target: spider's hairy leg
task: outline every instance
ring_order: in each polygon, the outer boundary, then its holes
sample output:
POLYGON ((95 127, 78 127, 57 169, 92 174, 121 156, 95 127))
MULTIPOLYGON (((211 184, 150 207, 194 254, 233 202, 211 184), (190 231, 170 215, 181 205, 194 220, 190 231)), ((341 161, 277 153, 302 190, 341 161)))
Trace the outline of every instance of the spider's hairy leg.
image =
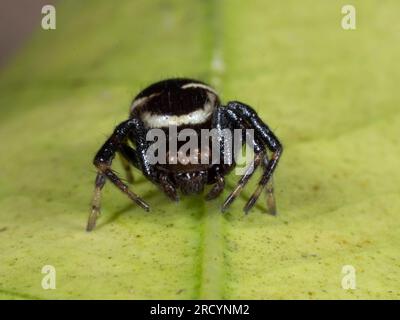
POLYGON ((252 195, 246 204, 244 208, 246 214, 254 205, 258 199, 263 189, 267 185, 273 174, 279 161, 283 149, 279 140, 263 121, 258 116, 256 112, 251 107, 239 102, 228 102, 228 108, 233 111, 236 115, 247 123, 249 128, 253 128, 255 131, 255 135, 272 153, 271 158, 265 166, 263 174, 254 193, 252 195))
MULTIPOLYGON (((136 119, 130 119, 117 126, 113 133, 100 149, 96 155, 93 162, 97 168, 99 173, 100 174, 108 179, 132 200, 146 211, 149 211, 149 205, 137 195, 129 189, 127 185, 118 177, 118 175, 111 170, 111 165, 116 153, 120 150, 121 146, 129 133, 133 128, 137 129, 140 125, 136 119)), ((89 231, 94 227, 96 216, 92 212, 89 217, 90 226, 93 226, 89 231)), ((94 191, 99 193, 99 195, 95 197, 100 199, 100 195, 101 187, 100 191, 94 191)))
POLYGON ((86 230, 89 231, 93 230, 96 224, 96 220, 100 214, 101 194, 101 191, 105 184, 106 180, 105 176, 100 172, 98 172, 95 181, 95 187, 92 202, 91 213, 90 213, 88 221, 86 230))
POLYGON ((134 177, 131 169, 131 165, 140 170, 141 170, 141 166, 139 157, 137 151, 130 146, 126 140, 125 142, 120 145, 118 152, 120 157, 121 163, 125 171, 128 183, 132 184, 134 181, 134 177))
POLYGON ((225 180, 223 176, 219 175, 216 178, 216 182, 208 193, 206 194, 205 199, 208 201, 214 199, 220 195, 223 190, 225 186, 225 180))
POLYGON ((245 186, 253 175, 255 171, 260 164, 262 156, 262 154, 256 154, 253 160, 248 166, 244 174, 241 178, 237 184, 235 188, 228 196, 222 206, 221 211, 225 212, 228 208, 234 201, 239 195, 245 186))
MULTIPOLYGON (((241 193, 243 189, 251 178, 261 162, 265 148, 261 142, 255 136, 252 142, 251 140, 254 153, 254 157, 252 161, 248 166, 246 170, 237 184, 235 188, 228 196, 222 206, 221 210, 222 212, 226 211, 229 207, 241 193)), ((233 127, 237 128, 242 130, 242 147, 248 142, 248 133, 245 131, 248 126, 244 120, 238 115, 233 111, 226 108, 225 111, 226 115, 230 120, 230 122, 234 124, 233 127)))
POLYGON ((271 159, 266 167, 262 176, 255 191, 250 198, 246 204, 244 208, 245 213, 249 213, 247 212, 253 207, 260 195, 265 186, 267 185, 271 177, 273 172, 276 167, 276 165, 281 154, 281 150, 273 153, 271 159))
MULTIPOLYGON (((221 194, 225 187, 224 172, 230 168, 233 164, 225 164, 224 161, 225 157, 232 159, 232 152, 231 148, 225 145, 227 142, 229 145, 229 140, 225 142, 225 130, 228 130, 230 134, 232 131, 232 124, 229 119, 223 106, 218 106, 215 110, 212 117, 212 122, 211 126, 213 130, 216 130, 217 134, 217 141, 212 140, 212 144, 217 143, 220 153, 220 164, 214 164, 212 171, 212 176, 214 177, 215 183, 205 197, 206 200, 209 201, 216 198, 221 194)), ((213 144, 212 151, 214 148, 213 144)))
MULTIPOLYGON (((277 213, 276 202, 274 194, 274 189, 273 176, 271 176, 266 186, 266 195, 267 201, 266 201, 268 213, 272 215, 276 215, 277 213)), ((269 160, 267 152, 265 152, 263 160, 263 167, 265 170, 268 164, 269 160)))
POLYGON ((169 180, 167 175, 161 175, 159 184, 163 192, 172 200, 177 202, 178 200, 179 202, 179 197, 176 189, 173 185, 169 180))
POLYGON ((98 167, 101 172, 118 188, 124 193, 132 200, 146 211, 149 211, 149 205, 135 193, 130 190, 128 186, 124 183, 122 181, 118 176, 118 175, 111 170, 108 166, 104 166, 100 165, 98 167))
POLYGON ((134 181, 134 176, 133 176, 130 164, 123 154, 124 153, 118 152, 121 163, 126 175, 126 180, 127 178, 128 183, 132 184, 134 181))

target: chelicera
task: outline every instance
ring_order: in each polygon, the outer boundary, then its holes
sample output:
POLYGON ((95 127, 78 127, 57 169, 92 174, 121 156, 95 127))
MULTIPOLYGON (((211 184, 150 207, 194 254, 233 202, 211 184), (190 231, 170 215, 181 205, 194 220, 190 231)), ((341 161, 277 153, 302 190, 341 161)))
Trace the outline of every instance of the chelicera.
MULTIPOLYGON (((152 142, 145 139, 148 131, 155 128, 163 129, 168 136, 168 127, 175 126, 178 131, 188 128, 198 131, 202 129, 232 130, 237 129, 254 129, 253 149, 255 154, 251 164, 252 169, 245 171, 234 189, 228 196, 222 206, 222 211, 226 210, 241 192, 252 176, 257 167, 262 166, 263 172, 255 191, 243 208, 246 213, 253 207, 263 190, 266 189, 268 210, 272 214, 276 214, 276 209, 272 184, 272 176, 282 152, 282 145, 274 134, 251 107, 243 103, 235 101, 222 105, 216 91, 208 85, 196 80, 184 78, 175 78, 158 82, 146 88, 135 97, 131 105, 129 119, 119 124, 97 153, 93 162, 97 169, 97 173, 91 211, 87 226, 88 231, 93 230, 100 212, 101 191, 107 180, 111 182, 144 210, 149 211, 150 207, 142 198, 131 190, 128 186, 111 168, 112 162, 117 153, 120 157, 127 176, 128 183, 133 183, 132 166, 140 170, 147 179, 159 186, 169 198, 178 201, 178 190, 183 194, 201 193, 206 185, 213 185, 205 197, 207 201, 216 198, 223 190, 225 186, 224 177, 236 166, 235 162, 227 164, 223 160, 219 163, 195 164, 189 163, 176 163, 153 164, 149 161, 147 151, 152 142)), ((220 157, 223 158, 226 151, 222 142, 220 148, 220 157)), ((167 149, 167 157, 172 157, 169 154, 167 149)), ((201 149, 200 153, 205 151, 201 149)))

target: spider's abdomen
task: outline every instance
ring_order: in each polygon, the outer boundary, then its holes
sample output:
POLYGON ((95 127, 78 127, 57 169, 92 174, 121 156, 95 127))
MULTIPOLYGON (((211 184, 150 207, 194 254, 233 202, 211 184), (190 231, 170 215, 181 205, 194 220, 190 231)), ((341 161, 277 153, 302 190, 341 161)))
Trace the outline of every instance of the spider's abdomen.
POLYGON ((134 98, 131 107, 131 117, 137 117, 141 119, 147 128, 165 128, 171 126, 197 126, 209 122, 215 108, 220 102, 217 93, 210 87, 206 84, 196 80, 180 78, 166 80, 156 83, 145 89, 134 98))

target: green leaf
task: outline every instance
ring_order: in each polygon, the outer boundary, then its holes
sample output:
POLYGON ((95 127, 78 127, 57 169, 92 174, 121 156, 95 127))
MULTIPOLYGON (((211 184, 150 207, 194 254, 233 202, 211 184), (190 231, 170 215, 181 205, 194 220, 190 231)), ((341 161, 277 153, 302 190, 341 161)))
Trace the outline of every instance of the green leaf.
MULTIPOLYGON (((2 143, 0 185, 0 298, 30 299, 95 298, 158 299, 186 299, 209 298, 223 299, 342 298, 400 298, 399 172, 400 94, 397 88, 400 78, 397 61, 400 54, 397 1, 353 1, 357 14, 357 30, 345 31, 340 26, 342 1, 242 1, 236 0, 182 1, 119 1, 118 5, 102 1, 68 1, 57 5, 57 30, 39 30, 10 66, 0 74, 0 135, 2 143), (102 214, 96 229, 90 233, 84 231, 92 194, 95 171, 91 163, 94 154, 117 124, 127 118, 130 101, 137 92, 152 82, 172 76, 187 76, 211 82, 222 94, 224 101, 237 99, 252 105, 282 140, 285 150, 274 179, 279 215, 274 217, 265 214, 265 199, 246 217, 241 210, 258 182, 254 179, 226 215, 219 214, 220 205, 239 177, 230 175, 224 195, 207 203, 200 197, 183 197, 180 203, 172 203, 136 171, 132 189, 150 203, 152 210, 147 214, 108 183, 104 189, 102 214), (343 265, 352 265, 356 272, 356 290, 344 290, 341 286, 343 265), (56 268, 56 290, 44 290, 41 285, 45 264, 56 268)), ((114 168, 123 173, 117 160, 114 168)))

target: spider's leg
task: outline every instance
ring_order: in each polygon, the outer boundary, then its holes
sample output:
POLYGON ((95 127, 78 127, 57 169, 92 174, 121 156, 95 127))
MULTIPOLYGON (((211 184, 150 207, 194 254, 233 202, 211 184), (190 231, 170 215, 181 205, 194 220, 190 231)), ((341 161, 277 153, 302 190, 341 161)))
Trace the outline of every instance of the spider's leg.
MULTIPOLYGON (((245 186, 253 175, 255 171, 260 164, 262 159, 262 153, 265 148, 262 143, 261 144, 255 136, 253 143, 253 147, 255 155, 253 161, 249 164, 241 178, 238 182, 235 188, 228 196, 223 204, 221 208, 222 212, 226 211, 229 207, 239 195, 245 186)), ((234 123, 236 128, 242 129, 246 129, 246 125, 245 121, 241 117, 231 110, 227 109, 226 113, 232 123, 234 123)), ((246 132, 244 131, 242 135, 242 145, 246 144, 246 132)))
POLYGON ((129 164, 133 165, 136 168, 140 170, 141 170, 141 162, 139 158, 139 156, 136 150, 131 147, 126 143, 120 146, 120 150, 119 151, 120 153, 128 163, 129 164))
POLYGON ((100 213, 101 195, 101 191, 105 184, 106 180, 105 176, 100 172, 98 172, 95 181, 95 187, 92 202, 91 212, 89 216, 86 231, 90 231, 95 227, 96 221, 100 213))
POLYGON ((223 176, 219 175, 216 178, 216 182, 211 189, 206 195, 205 199, 208 201, 214 199, 219 196, 224 189, 225 185, 225 180, 223 176))
POLYGON ((123 154, 122 152, 118 152, 119 156, 122 166, 124 169, 128 183, 132 184, 134 181, 134 177, 131 169, 130 164, 123 154))
POLYGON ((267 185, 271 177, 273 172, 276 167, 276 164, 278 160, 279 155, 273 155, 273 156, 270 161, 266 167, 262 176, 255 191, 250 198, 246 204, 244 208, 245 213, 249 213, 247 212, 253 207, 260 195, 265 186, 267 185), (271 162, 275 162, 272 164, 271 166, 271 162))
MULTIPOLYGON (((277 213, 275 196, 274 195, 273 176, 271 176, 266 186, 267 205, 267 209, 270 214, 272 215, 276 215, 277 213)), ((263 166, 265 170, 267 166, 269 161, 267 151, 266 151, 263 158, 263 166)))
MULTIPOLYGON (((105 142, 96 155, 93 162, 98 170, 98 175, 99 179, 96 178, 95 196, 94 197, 95 201, 93 202, 97 209, 90 214, 87 230, 89 231, 94 228, 96 219, 100 210, 100 195, 101 189, 104 185, 105 181, 104 177, 106 177, 132 200, 141 207, 147 211, 149 210, 149 205, 137 195, 128 188, 111 168, 112 160, 114 159, 115 155, 120 149, 130 131, 135 130, 140 130, 142 124, 136 119, 130 119, 117 126, 110 138, 105 142)), ((145 146, 145 142, 138 139, 137 146, 143 150, 145 146)), ((137 134, 137 137, 143 137, 144 135, 137 134)), ((143 166, 143 170, 145 173, 147 168, 143 166)), ((145 155, 144 151, 139 154, 145 155)))
MULTIPOLYGON (((220 164, 214 164, 212 169, 209 171, 213 172, 215 183, 209 192, 206 194, 205 199, 208 201, 214 199, 219 196, 224 189, 225 185, 225 181, 223 171, 228 169, 229 165, 224 164, 225 153, 229 158, 232 152, 231 148, 226 148, 225 145, 224 134, 224 130, 231 130, 231 124, 222 106, 216 108, 213 115, 211 127, 216 130, 217 134, 217 148, 219 149, 220 157, 220 164)), ((216 143, 212 139, 212 144, 216 143)), ((212 150, 214 150, 214 145, 212 145, 212 150)))
MULTIPOLYGON (((121 181, 121 180, 111 169, 111 164, 116 152, 120 150, 122 145, 130 131, 136 130, 140 130, 142 123, 136 119, 130 119, 117 126, 114 132, 111 136, 100 149, 96 155, 94 160, 94 164, 98 169, 102 173, 116 186, 130 198, 140 206, 147 211, 149 210, 149 206, 142 199, 129 189, 127 185, 121 181)), ((143 141, 137 140, 137 147, 140 148, 144 146, 143 141)), ((138 131, 137 137, 144 137, 138 131)))
MULTIPOLYGON (((179 201, 177 190, 169 180, 167 175, 161 175, 157 180, 157 184, 159 184, 162 190, 168 197, 174 201, 179 201)), ((131 164, 140 170, 141 167, 137 152, 127 144, 125 144, 121 146, 121 153, 125 158, 125 159, 129 160, 131 164)))
POLYGON ((128 183, 133 183, 134 179, 134 177, 131 169, 131 165, 140 170, 141 166, 140 165, 140 161, 137 153, 136 150, 129 146, 128 143, 125 143, 120 146, 119 153, 122 165, 126 173, 128 183))
POLYGON ((271 158, 266 165, 262 176, 255 191, 248 201, 244 208, 246 213, 253 207, 264 188, 267 184, 275 170, 282 152, 282 146, 278 139, 263 121, 258 116, 252 108, 240 102, 229 102, 227 107, 248 123, 249 127, 254 129, 257 137, 265 144, 272 153, 271 158))
POLYGON ((161 175, 159 183, 161 187, 163 192, 172 200, 175 201, 179 201, 179 199, 176 188, 172 185, 167 176, 167 175, 162 174, 164 175, 161 175))
POLYGON ((261 161, 262 155, 261 153, 257 154, 256 154, 253 160, 248 166, 244 174, 241 178, 237 184, 235 188, 228 196, 224 202, 221 208, 222 212, 226 211, 228 208, 239 195, 252 176, 259 165, 261 161))

